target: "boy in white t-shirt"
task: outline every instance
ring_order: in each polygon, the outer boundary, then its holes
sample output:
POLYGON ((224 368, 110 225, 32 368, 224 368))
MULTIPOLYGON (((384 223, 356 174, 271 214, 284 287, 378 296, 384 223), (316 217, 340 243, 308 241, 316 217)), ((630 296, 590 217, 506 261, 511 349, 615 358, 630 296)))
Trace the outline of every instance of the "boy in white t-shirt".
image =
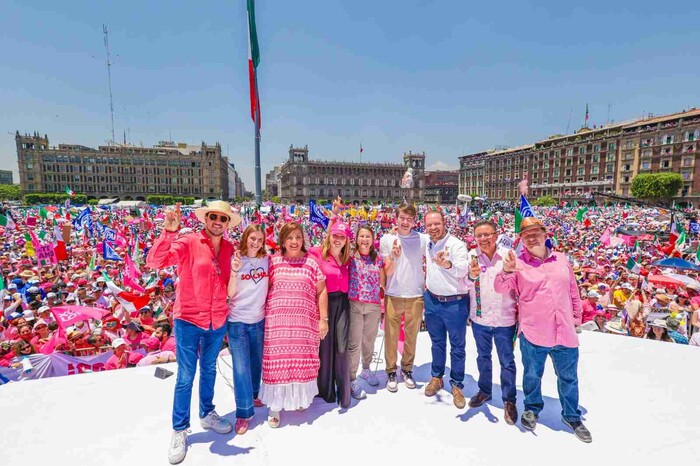
POLYGON ((423 319, 423 294, 425 287, 424 254, 429 237, 413 230, 417 213, 414 205, 402 204, 397 208, 397 235, 388 234, 383 236, 380 242, 380 253, 384 259, 387 282, 385 293, 385 354, 387 379, 387 390, 395 393, 398 389, 397 373, 397 355, 398 339, 402 316, 405 318, 404 325, 405 340, 401 364, 402 378, 407 388, 412 389, 416 386, 412 373, 417 337, 423 319))

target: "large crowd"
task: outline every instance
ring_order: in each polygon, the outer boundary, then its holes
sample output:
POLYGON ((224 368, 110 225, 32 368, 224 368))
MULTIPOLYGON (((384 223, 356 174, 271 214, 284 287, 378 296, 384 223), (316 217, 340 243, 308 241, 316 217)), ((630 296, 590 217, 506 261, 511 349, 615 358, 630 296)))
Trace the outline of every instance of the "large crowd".
MULTIPOLYGON (((523 309, 549 292, 538 285, 527 292, 533 277, 522 271, 554 257, 564 257, 569 268, 556 271, 571 290, 572 331, 588 331, 700 346, 700 291, 695 212, 624 205, 565 205, 532 209, 534 217, 521 220, 515 205, 479 203, 436 206, 345 206, 339 198, 325 208, 271 204, 212 207, 202 209, 149 207, 132 211, 107 207, 62 206, 1 207, 0 236, 3 242, 0 260, 0 366, 27 373, 27 355, 61 353, 81 357, 110 352, 105 370, 177 361, 180 372, 194 378, 197 357, 216 356, 226 345, 233 356, 237 433, 246 432, 254 408, 268 405, 270 426, 279 426, 281 410, 305 409, 316 395, 345 407, 366 396, 361 384, 379 385, 378 375, 369 369, 380 324, 384 326, 387 390, 396 392, 400 378, 408 388, 415 388, 412 371, 417 331, 427 329, 432 340, 433 378, 425 389, 428 397, 442 389, 447 337, 450 341, 452 395, 457 408, 465 405, 462 387, 464 356, 457 353, 461 325, 472 326, 477 343, 493 338, 500 355, 520 335, 524 361, 533 348, 578 346, 564 342, 537 346, 532 322, 522 316, 523 309), (541 229, 548 253, 539 258, 536 235, 541 229), (484 328, 508 329, 504 336, 483 337, 484 328), (220 228, 224 243, 207 241, 213 228, 220 228), (400 333, 405 339, 400 365, 396 342, 400 333), (464 304, 466 316, 444 317, 464 304), (490 276, 489 260, 502 262, 490 276), (70 325, 64 325, 67 310, 72 311, 70 325), (215 339, 201 329, 219 332, 215 339), (200 343, 183 346, 182 340, 200 343)), ((479 360, 480 392, 468 402, 472 408, 490 399, 490 366, 479 360)), ((183 433, 189 426, 189 401, 178 410, 177 388, 173 431, 183 433)), ((212 409, 200 415, 204 426, 219 431, 227 427, 212 409)), ((591 441, 572 406, 566 420, 582 440, 591 441)), ((538 410, 530 405, 520 422, 534 428, 538 410)), ((507 422, 515 423, 514 388, 512 396, 505 400, 507 422)))

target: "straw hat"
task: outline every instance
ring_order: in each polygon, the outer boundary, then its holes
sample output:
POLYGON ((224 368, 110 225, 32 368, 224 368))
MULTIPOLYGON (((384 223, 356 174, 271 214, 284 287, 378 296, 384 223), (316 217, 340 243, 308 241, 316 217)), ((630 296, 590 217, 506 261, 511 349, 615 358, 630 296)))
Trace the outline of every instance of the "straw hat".
POLYGON ((198 208, 195 211, 195 215, 200 222, 205 222, 205 218, 208 213, 211 212, 221 213, 227 215, 230 219, 230 226, 235 227, 241 222, 241 218, 239 214, 234 212, 228 202, 218 200, 209 202, 207 206, 198 208))
POLYGON ((522 220, 520 227, 520 234, 522 235, 525 231, 530 230, 535 228, 539 228, 543 230, 541 231, 546 231, 544 224, 538 219, 534 217, 527 217, 522 220))

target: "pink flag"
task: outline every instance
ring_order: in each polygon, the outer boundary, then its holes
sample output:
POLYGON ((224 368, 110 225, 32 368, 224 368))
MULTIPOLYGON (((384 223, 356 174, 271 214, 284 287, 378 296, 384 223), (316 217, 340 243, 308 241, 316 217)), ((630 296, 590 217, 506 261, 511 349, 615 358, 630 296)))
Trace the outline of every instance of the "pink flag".
POLYGON ((618 237, 623 240, 626 245, 631 247, 632 246, 634 245, 635 241, 636 238, 634 236, 628 235, 619 234, 618 237))
POLYGON ((125 254, 125 265, 123 279, 124 277, 124 284, 130 287, 134 291, 140 293, 146 293, 145 289, 138 284, 138 272, 136 267, 134 263, 129 254, 125 254))
POLYGON ((604 245, 606 247, 610 245, 610 238, 611 236, 610 231, 608 226, 606 229, 599 239, 600 244, 604 245))
POLYGON ((26 225, 29 226, 35 227, 37 224, 37 218, 35 217, 27 217, 26 220, 26 225))
POLYGON ((99 308, 81 306, 68 305, 64 306, 57 306, 50 309, 60 327, 64 329, 76 322, 92 319, 101 320, 107 311, 99 308))

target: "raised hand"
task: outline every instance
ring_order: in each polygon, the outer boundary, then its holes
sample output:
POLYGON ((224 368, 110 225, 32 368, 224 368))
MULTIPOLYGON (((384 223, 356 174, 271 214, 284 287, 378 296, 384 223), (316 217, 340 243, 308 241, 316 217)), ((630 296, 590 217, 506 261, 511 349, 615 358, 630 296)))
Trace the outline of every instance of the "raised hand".
POLYGON ((337 216, 342 206, 343 208, 342 200, 341 196, 337 196, 337 197, 332 203, 332 213, 337 216))
POLYGON ((237 251, 235 251, 231 259, 231 268, 234 273, 238 272, 242 266, 242 262, 240 252, 238 249, 237 251))
POLYGON ((481 269, 478 262, 477 256, 472 256, 472 261, 471 259, 470 265, 469 276, 475 279, 480 275, 481 269))
POLYGON ((503 271, 506 272, 514 272, 516 269, 516 259, 513 250, 509 250, 507 255, 506 256, 503 260, 503 271))
POLYGON ((437 252, 434 261, 437 265, 444 268, 448 268, 451 267, 451 263, 449 259, 449 251, 446 249, 437 252))
POLYGON ((178 202, 176 205, 175 210, 170 209, 166 210, 165 214, 164 229, 171 232, 175 232, 179 229, 182 215, 180 209, 181 203, 178 202))
POLYGON ((392 258, 397 259, 401 256, 401 246, 398 241, 398 239, 395 239, 392 248, 391 254, 392 258))

